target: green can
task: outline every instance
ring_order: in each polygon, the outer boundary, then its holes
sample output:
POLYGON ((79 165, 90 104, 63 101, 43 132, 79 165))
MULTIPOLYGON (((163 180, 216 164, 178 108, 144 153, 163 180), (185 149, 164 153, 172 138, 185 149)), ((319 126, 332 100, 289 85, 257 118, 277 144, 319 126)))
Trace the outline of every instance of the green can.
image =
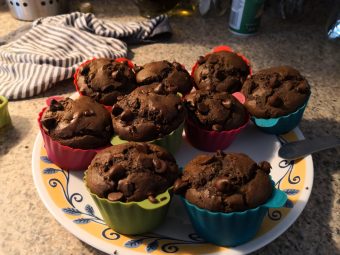
POLYGON ((233 0, 232 3, 229 20, 229 29, 232 33, 245 36, 250 35, 256 34, 258 30, 263 12, 265 0, 233 0))

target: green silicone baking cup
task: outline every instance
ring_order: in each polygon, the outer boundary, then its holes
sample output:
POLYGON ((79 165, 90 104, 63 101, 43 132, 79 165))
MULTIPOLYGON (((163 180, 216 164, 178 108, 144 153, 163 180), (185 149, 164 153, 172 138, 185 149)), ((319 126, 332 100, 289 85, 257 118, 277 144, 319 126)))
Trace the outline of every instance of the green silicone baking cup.
MULTIPOLYGON (((178 128, 169 134, 161 138, 150 141, 149 142, 160 146, 164 148, 168 151, 173 154, 177 152, 177 151, 180 147, 182 142, 182 137, 183 129, 184 123, 180 124, 178 128)), ((111 140, 111 145, 116 145, 128 142, 127 140, 120 139, 119 136, 113 136, 111 140)))
POLYGON ((101 214, 105 223, 114 230, 122 234, 131 235, 143 234, 151 231, 158 227, 165 219, 172 197, 172 191, 173 187, 168 188, 166 191, 156 196, 158 203, 151 203, 148 199, 138 202, 122 202, 118 201, 112 202, 105 198, 100 198, 89 190, 86 183, 86 176, 87 172, 85 172, 84 179, 85 185, 101 214))
POLYGON ((1 128, 7 125, 11 124, 11 121, 8 109, 8 100, 4 96, 0 96, 0 128, 1 128))

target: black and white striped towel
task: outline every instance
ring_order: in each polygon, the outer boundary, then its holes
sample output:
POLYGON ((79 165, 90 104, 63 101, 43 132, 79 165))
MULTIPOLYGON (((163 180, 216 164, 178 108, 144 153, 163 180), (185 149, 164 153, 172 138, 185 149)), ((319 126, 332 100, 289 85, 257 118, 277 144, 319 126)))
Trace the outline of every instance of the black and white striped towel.
MULTIPOLYGON (((21 99, 33 96, 45 91, 57 82, 66 79, 71 78, 79 64, 88 59, 95 57, 106 57, 111 58, 126 57, 127 53, 127 46, 126 42, 142 42, 149 41, 156 36, 162 33, 170 33, 170 28, 167 17, 162 15, 150 20, 139 22, 131 22, 124 24, 108 21, 99 20, 92 14, 86 14, 78 12, 74 13, 39 19, 33 22, 32 27, 22 36, 18 39, 0 46, 0 95, 3 95, 10 99, 21 99)), ((0 45, 3 44, 0 37, 0 45)))

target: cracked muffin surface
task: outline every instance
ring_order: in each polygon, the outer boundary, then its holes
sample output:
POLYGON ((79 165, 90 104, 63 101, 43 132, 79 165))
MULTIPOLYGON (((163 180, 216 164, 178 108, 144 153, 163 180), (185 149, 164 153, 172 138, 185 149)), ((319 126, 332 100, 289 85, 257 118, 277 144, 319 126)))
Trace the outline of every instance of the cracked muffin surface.
POLYGON ((309 84, 305 78, 295 69, 289 66, 280 66, 261 70, 248 78, 244 84, 241 92, 245 95, 246 99, 245 106, 250 113, 256 117, 261 118, 273 118, 286 115, 295 111, 306 103, 311 93, 309 84))
POLYGON ((185 110, 182 104, 182 100, 178 95, 167 92, 164 88, 164 83, 148 85, 139 87, 129 94, 119 99, 117 103, 112 106, 112 123, 116 134, 122 139, 130 141, 150 141, 156 139, 161 138, 175 130, 183 123, 185 115, 185 110))
POLYGON ((218 52, 212 53, 204 57, 200 56, 197 61, 197 67, 194 72, 193 75, 194 80, 198 89, 203 89, 211 91, 222 91, 230 93, 233 93, 241 90, 243 84, 247 77, 250 73, 250 69, 247 63, 239 56, 235 53, 231 52, 222 51, 218 52))
POLYGON ((191 160, 185 167, 182 176, 176 180, 174 187, 174 192, 182 195, 191 203, 201 208, 213 211, 225 212, 242 211, 259 206, 267 201, 270 197, 272 193, 272 187, 271 180, 269 175, 271 167, 269 163, 264 161, 257 164, 247 155, 240 153, 224 153, 220 151, 213 155, 200 155, 191 160))
POLYGON ((165 60, 161 61, 156 61, 148 63, 142 66, 136 66, 136 80, 139 85, 148 85, 154 83, 163 83, 166 90, 171 93, 177 93, 186 94, 190 92, 193 86, 193 82, 191 76, 187 71, 180 63, 176 62, 171 62, 165 60))
POLYGON ((236 98, 229 94, 225 92, 214 92, 201 90, 197 90, 192 92, 186 96, 184 104, 187 110, 189 119, 202 128, 208 130, 221 131, 234 129, 239 127, 246 123, 248 114, 245 108, 236 98))
POLYGON ((127 94, 137 87, 135 79, 135 75, 133 71, 129 66, 127 62, 117 62, 113 59, 101 58, 93 60, 86 64, 79 67, 78 75, 76 78, 79 91, 84 95, 88 96, 105 105, 112 105, 117 101, 117 97, 127 94))
POLYGON ((102 147, 108 145, 113 134, 113 131, 110 114, 103 106, 90 98, 85 96, 81 96, 75 100, 68 98, 58 101, 53 99, 42 115, 41 124, 45 132, 54 140, 60 142, 60 144, 74 148, 85 149, 92 149, 102 147))
POLYGON ((172 186, 179 174, 179 170, 176 162, 174 158, 171 154, 161 147, 150 143, 140 143, 130 142, 124 144, 116 145, 99 152, 94 158, 88 168, 86 175, 86 182, 89 189, 100 197, 113 201, 129 202, 134 201, 138 202, 148 198, 153 203, 157 203, 156 196, 164 192, 172 186))

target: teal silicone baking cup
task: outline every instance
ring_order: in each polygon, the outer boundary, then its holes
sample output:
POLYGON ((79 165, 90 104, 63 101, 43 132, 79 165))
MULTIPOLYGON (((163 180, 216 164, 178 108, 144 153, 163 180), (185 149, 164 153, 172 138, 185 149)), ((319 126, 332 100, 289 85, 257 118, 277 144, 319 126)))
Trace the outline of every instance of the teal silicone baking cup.
POLYGON ((240 212, 222 213, 224 212, 212 212, 208 210, 199 208, 189 202, 181 196, 181 199, 185 206, 194 228, 199 236, 211 243, 221 246, 236 246, 245 243, 253 238, 260 228, 264 218, 267 213, 269 208, 280 208, 287 202, 287 196, 282 190, 275 189, 273 181, 273 193, 269 200, 265 203, 255 208, 240 212))
POLYGON ((124 202, 116 201, 112 202, 105 198, 101 198, 90 191, 86 184, 86 173, 85 171, 84 181, 85 185, 101 214, 105 223, 111 228, 119 233, 129 235, 134 235, 146 233, 152 231, 164 222, 173 195, 172 191, 173 187, 168 188, 166 191, 156 196, 158 203, 151 203, 148 199, 138 202, 124 202))
POLYGON ((8 100, 4 96, 0 96, 0 128, 1 128, 7 125, 11 124, 11 121, 8 109, 8 100))
POLYGON ((294 112, 277 118, 271 118, 267 119, 259 118, 252 116, 251 119, 255 125, 263 131, 267 133, 274 134, 282 134, 287 133, 295 128, 300 122, 303 116, 303 114, 308 103, 309 99, 310 98, 308 98, 305 104, 298 109, 294 112))
MULTIPOLYGON (((182 122, 177 129, 173 131, 169 134, 161 138, 150 141, 149 142, 160 146, 164 148, 168 151, 173 154, 177 152, 180 147, 182 142, 182 138, 183 128, 184 124, 182 122)), ((120 139, 117 135, 112 137, 111 142, 112 145, 116 145, 128 142, 127 140, 120 139)))

